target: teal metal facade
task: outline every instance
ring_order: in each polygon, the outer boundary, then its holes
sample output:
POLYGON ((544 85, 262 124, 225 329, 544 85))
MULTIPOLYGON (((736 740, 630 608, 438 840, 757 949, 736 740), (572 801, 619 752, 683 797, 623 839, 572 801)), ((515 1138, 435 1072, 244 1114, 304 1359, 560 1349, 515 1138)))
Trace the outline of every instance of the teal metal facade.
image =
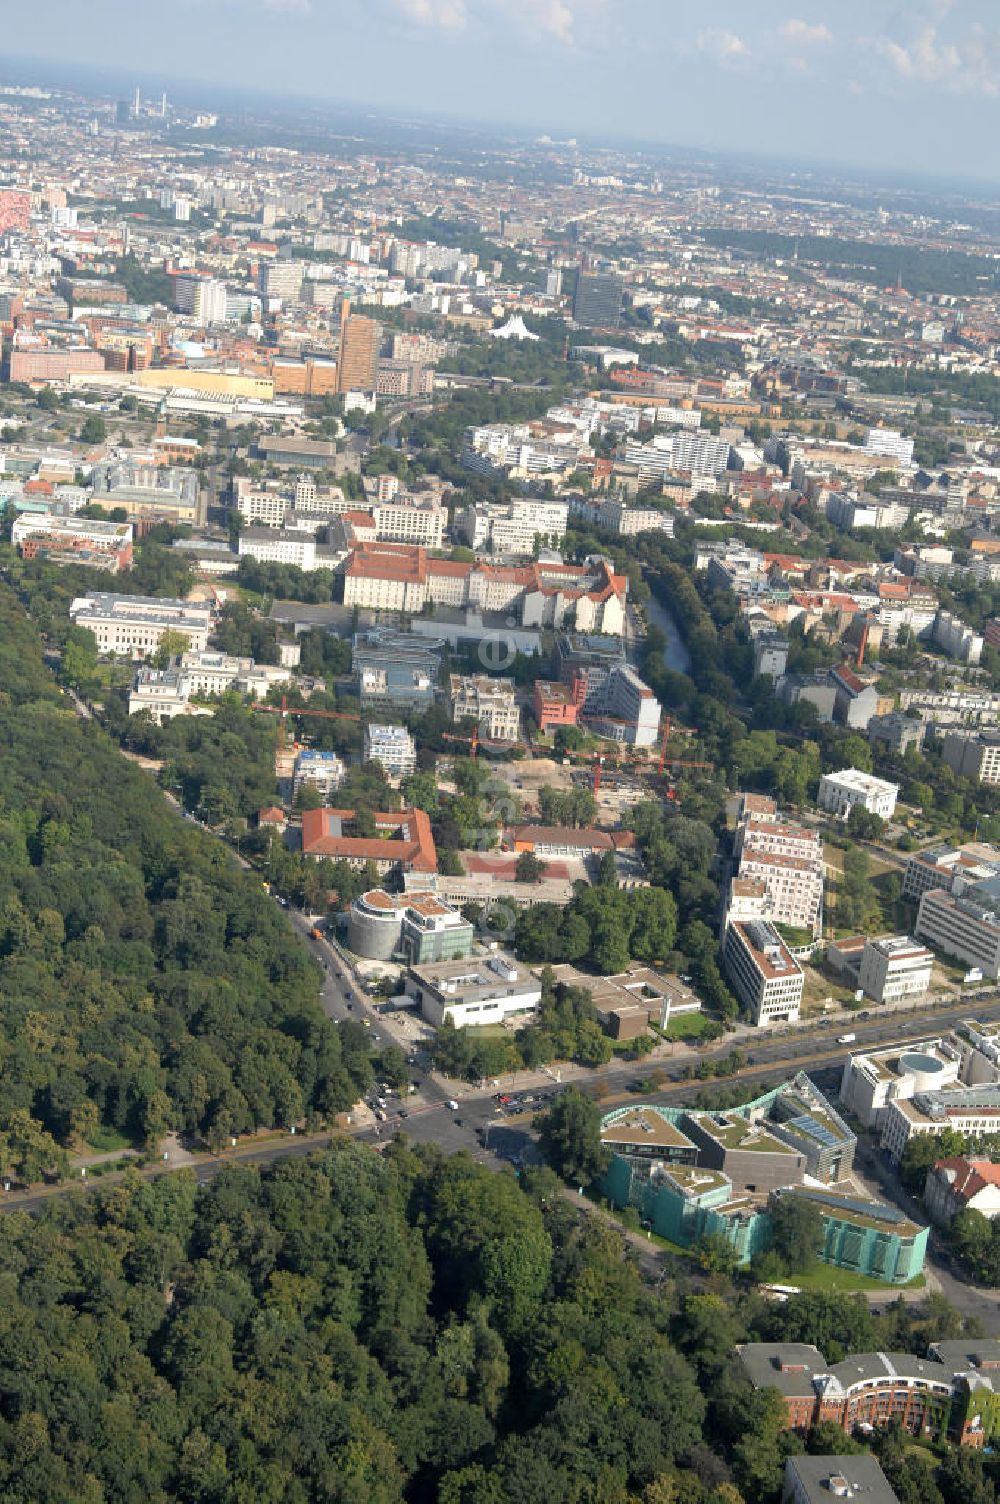
MULTIPOLYGON (((733 1188, 729 1180, 683 1190, 669 1180, 670 1164, 663 1163, 664 1175, 651 1179, 655 1159, 614 1153, 600 1189, 616 1207, 634 1206, 656 1234, 684 1248, 690 1247, 706 1236, 718 1235, 732 1247, 741 1265, 771 1246, 772 1224, 768 1210, 748 1207, 723 1214, 722 1209, 733 1201, 733 1188)), ((819 1258, 824 1262, 891 1285, 905 1285, 923 1271, 929 1229, 915 1226, 890 1207, 867 1209, 866 1204, 828 1192, 792 1185, 774 1194, 805 1196, 816 1204, 823 1221, 823 1240, 819 1258)), ((626 1119, 638 1110, 654 1112, 683 1132, 686 1108, 633 1105, 610 1112, 603 1121, 606 1128, 626 1119)), ((777 1098, 789 1090, 787 1083, 738 1109, 727 1109, 727 1115, 744 1117, 773 1107, 777 1098)))

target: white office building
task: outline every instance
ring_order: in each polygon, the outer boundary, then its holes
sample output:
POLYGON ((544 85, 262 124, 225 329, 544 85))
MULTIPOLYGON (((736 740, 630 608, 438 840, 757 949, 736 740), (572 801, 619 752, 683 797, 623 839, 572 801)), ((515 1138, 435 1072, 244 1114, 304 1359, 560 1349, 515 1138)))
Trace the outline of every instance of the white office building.
POLYGON ((949 1038, 918 1039, 904 1046, 898 1044, 872 1051, 850 1055, 844 1066, 839 1094, 841 1101, 865 1127, 879 1126, 884 1120, 889 1107, 893 1102, 911 1100, 917 1093, 931 1089, 941 1090, 956 1086, 962 1078, 962 1057, 960 1049, 949 1038))
POLYGON ((847 818, 854 807, 858 805, 885 820, 891 819, 894 812, 899 786, 852 768, 821 777, 817 800, 818 807, 843 819, 847 818))
POLYGON ((914 934, 943 955, 952 959, 994 981, 1000 979, 1000 879, 992 878, 972 886, 960 896, 938 889, 925 890, 920 900, 914 934))
POLYGON ((925 996, 930 986, 933 956, 927 948, 904 934, 867 940, 862 956, 858 976, 859 984, 865 995, 878 1003, 888 1003, 925 996))
POLYGON ((975 665, 980 663, 985 643, 984 638, 951 612, 938 610, 934 618, 932 634, 934 644, 950 657, 959 662, 975 665))
POLYGON ((405 977, 404 996, 419 1007, 423 1017, 437 1028, 449 1018, 456 1028, 502 1022, 508 1015, 534 1012, 541 999, 541 985, 533 973, 504 953, 497 952, 481 960, 457 960, 411 967, 405 977))
POLYGON ((941 1135, 946 1129, 955 1131, 972 1141, 993 1137, 1000 1129, 1000 1084, 991 1084, 977 1087, 958 1087, 942 1090, 929 1089, 916 1093, 911 1100, 894 1101, 887 1108, 882 1125, 881 1147, 895 1162, 900 1160, 910 1139, 923 1134, 941 1135))
POLYGON ((405 727, 397 725, 369 724, 365 726, 364 755, 365 761, 377 761, 390 777, 404 777, 416 771, 416 746, 412 736, 405 727))
POLYGON ((983 843, 970 843, 960 847, 943 845, 926 849, 909 857, 904 875, 902 897, 916 903, 926 891, 940 889, 957 895, 983 881, 1000 876, 1000 850, 983 843))
POLYGON ((165 598, 151 598, 103 593, 91 593, 73 600, 69 611, 71 622, 93 632, 99 654, 142 660, 157 652, 165 633, 175 634, 184 641, 184 647, 197 651, 205 651, 213 622, 213 610, 210 604, 165 598))
POLYGON ((773 926, 764 920, 731 923, 726 932, 723 955, 726 973, 736 994, 757 1027, 765 1027, 778 1022, 795 1022, 799 1018, 804 981, 804 974, 773 926))

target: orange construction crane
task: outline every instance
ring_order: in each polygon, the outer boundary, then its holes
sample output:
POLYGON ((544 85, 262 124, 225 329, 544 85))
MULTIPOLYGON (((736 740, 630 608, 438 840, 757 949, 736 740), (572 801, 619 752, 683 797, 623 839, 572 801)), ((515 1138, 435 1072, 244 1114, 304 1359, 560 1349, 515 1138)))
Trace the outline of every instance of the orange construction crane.
POLYGON ((304 707, 288 706, 287 697, 283 694, 280 706, 260 704, 254 707, 266 713, 278 714, 281 718, 279 726, 279 749, 285 750, 285 724, 289 715, 314 718, 345 719, 359 721, 363 718, 359 713, 331 711, 304 707))

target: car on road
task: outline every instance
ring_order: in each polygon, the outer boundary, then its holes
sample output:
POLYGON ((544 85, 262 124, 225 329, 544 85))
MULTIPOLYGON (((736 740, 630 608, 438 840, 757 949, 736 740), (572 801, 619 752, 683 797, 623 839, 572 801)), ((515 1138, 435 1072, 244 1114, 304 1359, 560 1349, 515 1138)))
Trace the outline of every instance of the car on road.
POLYGON ((409 1116, 408 1111, 404 1108, 400 1107, 398 1111, 398 1115, 400 1118, 405 1119, 409 1116))
POLYGON ((448 1099, 446 1105, 452 1112, 458 1111, 459 1107, 459 1103, 453 1099, 448 1099))
POLYGON ((461 1117, 456 1116, 453 1120, 455 1126, 460 1128, 463 1124, 463 1121, 461 1117))

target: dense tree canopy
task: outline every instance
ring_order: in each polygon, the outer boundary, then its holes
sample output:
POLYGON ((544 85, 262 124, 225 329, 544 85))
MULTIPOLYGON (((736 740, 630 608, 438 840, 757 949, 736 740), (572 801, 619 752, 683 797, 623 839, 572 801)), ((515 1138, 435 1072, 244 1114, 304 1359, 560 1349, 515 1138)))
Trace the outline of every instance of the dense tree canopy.
MULTIPOLYGON (((0 1143, 16 1174, 30 1178, 46 1150, 38 1131, 64 1147, 80 1143, 101 1122, 138 1142, 154 1143, 169 1127, 211 1137, 333 1113, 350 1105, 359 1092, 344 1065, 338 1035, 319 1009, 317 970, 255 878, 239 869, 226 849, 176 817, 150 778, 128 763, 94 722, 82 722, 60 696, 42 662, 35 632, 9 594, 0 597, 0 729, 0 1050, 0 1143)), ((216 759, 228 751, 225 717, 211 722, 216 759)))

